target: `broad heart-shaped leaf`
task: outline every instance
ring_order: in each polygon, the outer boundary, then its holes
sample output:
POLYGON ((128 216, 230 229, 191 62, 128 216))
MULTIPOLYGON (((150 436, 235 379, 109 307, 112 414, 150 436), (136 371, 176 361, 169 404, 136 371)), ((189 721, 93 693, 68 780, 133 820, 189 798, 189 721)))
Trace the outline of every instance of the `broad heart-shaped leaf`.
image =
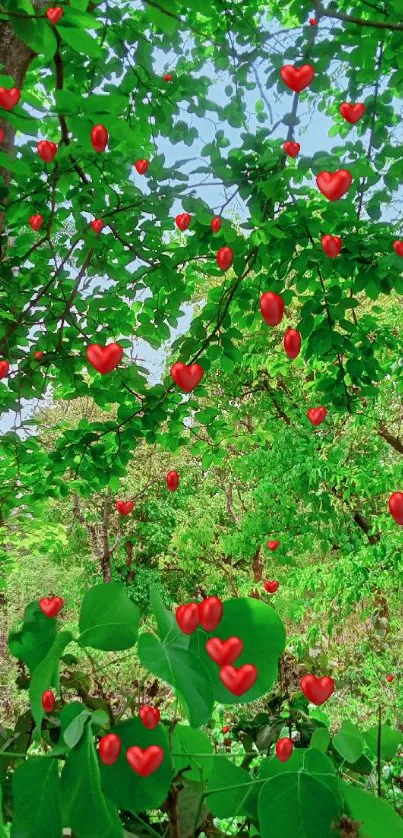
POLYGON ((174 614, 165 607, 159 592, 155 585, 150 588, 150 605, 157 622, 158 632, 161 641, 174 642, 176 646, 183 646, 183 648, 188 648, 190 638, 182 632, 178 625, 174 614))
MULTIPOLYGON (((183 786, 180 792, 178 800, 178 809, 179 831, 181 838, 192 838, 207 814, 207 810, 204 799, 204 795, 205 787, 203 783, 190 782, 184 778, 183 781, 183 786)), ((150 838, 150 833, 144 837, 150 838)))
POLYGON ((14 814, 10 838, 61 838, 62 830, 62 818, 60 784, 57 759, 45 757, 31 757, 17 767, 12 779, 12 786, 14 806, 14 814))
POLYGON ((80 838, 123 838, 123 830, 115 806, 105 795, 102 788, 97 755, 95 749, 90 725, 86 725, 84 734, 77 745, 68 755, 61 777, 61 785, 63 816, 63 825, 70 828, 80 838))
POLYGON ((349 763, 354 763, 359 759, 363 752, 364 748, 364 740, 359 728, 350 721, 344 721, 340 730, 333 738, 332 743, 335 748, 342 758, 349 763))
POLYGON ((212 773, 215 757, 212 745, 206 734, 199 730, 183 725, 176 725, 173 732, 172 741, 173 755, 175 772, 181 771, 189 765, 189 769, 183 774, 190 781, 201 782, 207 779, 212 773), (207 754, 205 758, 200 754, 207 754), (192 754, 198 754, 194 758, 192 754))
POLYGON ((350 784, 339 780, 339 787, 352 819, 360 823, 359 838, 403 838, 403 821, 390 804, 386 801, 350 784))
POLYGON ((208 793, 206 798, 207 806, 214 816, 221 818, 234 817, 243 810, 243 807, 253 785, 253 781, 247 771, 233 764, 230 760, 223 756, 217 756, 214 762, 213 770, 209 780, 207 788, 208 793))
POLYGON ((53 643, 57 633, 57 624, 56 619, 47 617, 41 610, 37 601, 33 601, 25 608, 22 630, 10 633, 8 642, 10 651, 12 655, 20 660, 24 661, 32 674, 38 664, 46 655, 53 643))
POLYGON ((139 636, 138 652, 141 663, 155 675, 168 683, 175 689, 192 726, 197 727, 207 722, 210 717, 214 701, 212 684, 208 670, 202 661, 194 654, 181 646, 166 641, 162 643, 153 635, 144 633, 139 636))
POLYGON ((331 735, 328 730, 324 727, 318 727, 314 732, 311 738, 310 744, 310 748, 315 748, 325 753, 330 743, 331 735))
MULTIPOLYGON (((395 755, 399 744, 403 742, 403 733, 400 732, 386 725, 381 725, 381 730, 380 753, 382 759, 392 759, 395 755)), ((365 733, 365 741, 372 753, 376 755, 378 750, 378 726, 375 726, 365 733)))
POLYGON ((140 609, 128 598, 124 585, 118 582, 113 583, 102 583, 91 588, 84 597, 81 608, 79 624, 80 633, 79 642, 82 646, 88 646, 106 651, 120 651, 130 648, 136 643, 140 618, 140 609))
POLYGON ((286 771, 273 777, 264 784, 259 795, 258 808, 261 838, 272 838, 277 835, 283 838, 334 838, 334 831, 331 825, 340 817, 341 811, 340 799, 326 784, 316 777, 303 770, 301 771, 286 771))
POLYGON ((111 732, 115 733, 121 738, 122 746, 118 760, 111 767, 99 762, 102 784, 106 794, 120 809, 135 812, 158 808, 167 797, 173 774, 172 763, 167 734, 163 726, 159 724, 151 731, 146 728, 139 719, 130 719, 111 728, 111 732), (127 761, 126 754, 127 749, 134 745, 138 746, 144 749, 152 745, 159 745, 164 750, 164 759, 159 768, 145 779, 134 772, 127 761))
POLYGON ((243 652, 233 666, 238 667, 246 663, 254 664, 258 670, 258 678, 252 688, 239 697, 230 693, 219 679, 219 668, 208 655, 204 647, 209 636, 200 627, 191 637, 189 649, 208 667, 214 690, 214 698, 221 703, 230 704, 247 703, 264 695, 271 687, 278 675, 278 659, 285 646, 285 632, 282 622, 273 608, 260 600, 248 597, 225 601, 222 620, 213 634, 223 640, 233 636, 239 636, 243 643, 243 652))
POLYGON ((74 717, 63 733, 63 739, 70 749, 75 747, 75 746, 80 740, 83 734, 87 720, 91 717, 91 713, 84 708, 79 714, 74 717))
POLYGON ((44 714, 41 700, 43 692, 54 685, 58 686, 58 674, 60 658, 65 648, 73 639, 73 635, 68 631, 63 631, 57 635, 52 646, 49 650, 46 656, 37 666, 32 676, 29 690, 29 694, 32 714, 38 729, 40 728, 44 714))

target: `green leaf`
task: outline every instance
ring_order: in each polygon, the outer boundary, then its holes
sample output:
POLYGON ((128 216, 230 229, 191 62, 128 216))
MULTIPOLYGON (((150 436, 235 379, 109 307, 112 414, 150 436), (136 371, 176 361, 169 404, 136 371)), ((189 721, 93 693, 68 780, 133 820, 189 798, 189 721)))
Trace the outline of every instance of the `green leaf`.
POLYGON ((156 28, 170 35, 178 29, 178 20, 169 14, 169 12, 173 13, 177 7, 176 6, 176 0, 170 0, 169 4, 165 4, 165 0, 161 0, 159 4, 160 8, 156 8, 152 6, 146 6, 147 16, 153 25, 154 24, 156 28), (165 6, 167 13, 162 10, 165 6))
POLYGON ((36 667, 32 677, 29 690, 29 694, 32 714, 38 728, 40 728, 44 714, 41 700, 43 692, 58 683, 58 670, 60 658, 65 648, 73 640, 73 635, 68 631, 63 631, 57 635, 52 646, 49 650, 45 658, 36 667))
MULTIPOLYGON (((387 725, 381 725, 381 735, 380 750, 381 758, 386 760, 391 759, 395 756, 398 747, 403 741, 403 733, 391 728, 387 725)), ((365 742, 372 752, 373 754, 377 755, 378 751, 378 726, 375 726, 365 733, 365 742)))
POLYGON ((88 1, 84 7, 84 5, 80 8, 74 4, 75 8, 68 7, 64 7, 64 16, 58 24, 58 27, 70 26, 92 30, 104 27, 101 21, 92 14, 88 13, 85 11, 88 1))
POLYGON ((304 771, 295 772, 291 771, 286 771, 273 777, 263 786, 259 796, 258 805, 259 820, 261 831, 261 838, 273 838, 273 835, 281 835, 281 838, 334 838, 333 822, 339 818, 341 813, 340 801, 324 782, 304 771))
POLYGON ((384 800, 344 781, 339 781, 340 789, 352 819, 360 822, 360 836, 367 838, 403 838, 403 821, 390 804, 384 800))
POLYGON ((343 759, 349 763, 355 763, 362 755, 364 748, 364 740, 359 728, 350 721, 346 719, 343 723, 341 728, 332 740, 333 745, 343 759))
POLYGON ((49 60, 54 56, 57 49, 57 40, 50 24, 45 20, 34 18, 27 20, 16 18, 12 18, 12 27, 19 39, 37 53, 42 55, 49 60))
POLYGON ((11 838, 61 838, 62 830, 62 820, 60 786, 57 759, 42 757, 31 757, 18 766, 13 775, 12 784, 14 807, 14 816, 11 831, 11 838))
POLYGON ((62 20, 58 25, 58 30, 61 37, 68 45, 77 52, 91 58, 102 58, 103 54, 103 51, 95 39, 88 34, 85 30, 66 25, 62 25, 62 20))
POLYGON ((79 622, 80 635, 78 643, 83 646, 88 646, 106 651, 120 651, 130 648, 136 643, 140 618, 140 609, 128 598, 124 585, 118 582, 102 583, 91 588, 86 594, 82 603, 79 622))
POLYGON ((172 740, 172 748, 174 755, 174 762, 175 772, 182 771, 187 767, 190 767, 184 774, 188 780, 199 782, 205 781, 212 774, 215 757, 212 744, 207 737, 202 731, 183 725, 176 725, 174 729, 172 740), (200 754, 209 755, 205 758, 200 754), (192 754, 198 754, 194 758, 192 754))
POLYGON ((158 808, 165 801, 171 782, 173 773, 168 736, 163 726, 159 724, 151 731, 144 727, 140 719, 135 718, 123 722, 113 727, 110 732, 116 733, 121 738, 122 748, 118 759, 111 767, 99 762, 102 784, 106 794, 116 804, 119 809, 135 812, 158 808), (157 771, 144 778, 133 771, 128 762, 126 756, 127 749, 135 744, 144 749, 152 745, 159 745, 164 751, 164 759, 157 771))
POLYGON ((26 663, 31 673, 33 672, 38 664, 46 655, 53 643, 57 633, 57 624, 56 619, 47 617, 41 610, 37 601, 29 603, 24 613, 23 628, 19 631, 10 633, 8 643, 11 654, 18 659, 26 663))
POLYGON ((150 605, 157 622, 159 638, 163 641, 167 638, 171 642, 175 641, 176 645, 183 645, 184 648, 188 648, 189 643, 187 638, 181 631, 178 625, 174 614, 165 607, 157 587, 154 585, 150 587, 150 605))
POLYGON ((145 633, 139 636, 138 651, 141 663, 155 675, 168 683, 178 692, 178 696, 192 726, 197 727, 207 722, 210 716, 213 705, 213 691, 209 673, 204 665, 197 656, 188 651, 174 641, 161 643, 155 636, 145 633))
POLYGON ((86 722, 91 717, 91 713, 85 709, 73 718, 69 725, 64 729, 63 738, 69 748, 73 748, 80 740, 84 732, 86 722))
POLYGON ((225 757, 218 756, 214 761, 213 771, 208 782, 207 790, 208 794, 206 799, 208 807, 214 816, 219 818, 234 817, 243 810, 244 805, 253 785, 253 781, 247 771, 235 765, 225 757))
POLYGON ((314 732, 311 738, 310 745, 311 748, 315 748, 319 750, 324 753, 326 752, 329 745, 331 739, 331 735, 327 729, 323 727, 318 727, 314 732))
POLYGON ((64 814, 63 823, 68 826, 81 838, 123 838, 123 829, 117 814, 116 808, 104 793, 102 788, 97 756, 94 746, 90 725, 86 725, 84 734, 75 748, 69 754, 62 772, 61 781, 62 804, 64 814))

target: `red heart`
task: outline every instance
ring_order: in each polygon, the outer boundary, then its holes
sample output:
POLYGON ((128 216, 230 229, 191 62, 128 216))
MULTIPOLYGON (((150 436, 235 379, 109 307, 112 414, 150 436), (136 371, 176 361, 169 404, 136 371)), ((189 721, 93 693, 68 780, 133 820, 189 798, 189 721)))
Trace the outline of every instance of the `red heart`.
POLYGON ((221 229, 222 223, 221 218, 219 217, 214 217, 211 222, 211 228, 213 232, 217 232, 221 229))
POLYGON ((264 587, 267 592, 272 593, 276 592, 279 586, 279 582, 274 580, 269 580, 265 582, 264 583, 264 587))
POLYGON ((314 426, 318 426, 324 421, 327 411, 324 407, 318 407, 316 408, 312 408, 308 409, 307 414, 306 414, 309 420, 314 426))
POLYGON ((35 351, 34 354, 35 359, 37 360, 41 360, 44 354, 44 352, 42 351, 35 351))
POLYGON ((237 696, 239 696, 243 694, 252 687, 256 680, 258 675, 258 669, 252 664, 246 664, 237 669, 231 665, 227 665, 221 668, 219 675, 220 678, 225 687, 232 693, 237 696))
POLYGON ((0 129, 0 145, 3 142, 4 138, 4 131, 1 127, 0 129))
POLYGON ((60 597, 56 596, 51 598, 46 597, 42 598, 39 602, 39 606, 42 611, 46 616, 51 618, 55 617, 59 614, 63 607, 65 601, 60 597))
POLYGON ((277 741, 275 748, 278 759, 282 762, 287 762, 291 755, 293 751, 294 746, 292 741, 289 737, 285 737, 277 741))
POLYGON ((287 155, 292 157, 295 158, 298 154, 300 150, 300 144, 296 142, 288 141, 287 141, 283 143, 283 149, 286 153, 287 155))
POLYGON ((289 88, 295 92, 299 93, 309 85, 315 76, 315 71, 312 65, 306 64, 298 68, 292 65, 285 65, 281 68, 280 73, 282 79, 289 88))
POLYGON ((175 219, 175 222, 180 231, 184 231, 188 228, 191 222, 191 218, 193 217, 187 213, 181 213, 183 214, 178 214, 175 219))
POLYGON ((180 605, 176 611, 176 619, 179 627, 183 633, 190 634, 194 632, 200 624, 200 620, 198 604, 194 602, 184 605, 180 605))
POLYGON ((47 690, 42 693, 41 701, 43 709, 47 714, 53 712, 55 705, 55 696, 51 690, 47 690))
POLYGON ((344 102, 339 107, 339 111, 343 117, 348 123, 353 124, 357 123, 365 113, 366 109, 365 105, 361 103, 351 104, 344 102))
POLYGON ((309 24, 312 26, 314 26, 318 24, 318 21, 314 18, 310 18, 309 20, 309 24))
POLYGON ((4 87, 0 87, 0 107, 6 110, 12 110, 18 103, 20 99, 21 93, 18 88, 12 88, 8 89, 4 87))
POLYGON ((348 190, 353 180, 352 175, 347 170, 341 169, 333 173, 325 171, 319 174, 316 179, 317 186, 324 196, 333 201, 340 199, 348 190))
POLYGON ((158 724, 160 720, 160 713, 159 709, 148 705, 143 705, 140 709, 139 716, 144 726, 149 730, 153 730, 158 724))
POLYGON ((106 374, 116 368, 120 362, 123 356, 123 348, 117 343, 112 343, 104 347, 103 347, 98 344, 93 344, 87 347, 86 352, 87 359, 94 368, 102 374, 106 374))
POLYGON ((226 725, 222 727, 222 732, 223 734, 227 734, 231 729, 230 725, 226 725))
POLYGON ((99 756, 102 762, 107 765, 113 765, 117 760, 120 754, 121 748, 121 741, 119 736, 113 733, 109 733, 102 737, 99 742, 98 748, 99 756))
POLYGON ((317 706, 321 705, 327 701, 334 691, 334 682, 333 678, 326 676, 319 678, 311 674, 309 674, 302 677, 300 681, 300 686, 303 693, 308 699, 311 702, 317 706))
POLYGON ((389 674, 386 676, 386 680, 390 683, 392 683, 395 677, 393 674, 389 674))
POLYGON ((216 637, 213 637, 206 641, 206 651, 215 663, 221 666, 232 664, 241 654, 243 650, 243 641, 238 637, 230 637, 225 642, 216 637))
POLYGON ((170 373, 173 380, 180 388, 186 392, 190 392, 194 390, 196 386, 200 383, 204 373, 203 368, 197 363, 189 365, 189 366, 181 362, 175 362, 171 368, 170 373))
POLYGON ((163 77, 165 81, 171 81, 172 79, 172 74, 168 73, 165 73, 163 77))
POLYGON ((1 379, 7 375, 9 371, 9 366, 10 368, 9 362, 8 362, 4 360, 0 360, 0 379, 1 379))
POLYGON ((130 500, 128 501, 118 500, 115 505, 116 510, 123 516, 125 516, 131 513, 132 511, 134 506, 134 502, 130 500))
POLYGON ((278 547, 280 543, 278 540, 272 540, 274 541, 269 541, 267 542, 267 546, 271 551, 275 551, 278 547))
POLYGON ((130 747, 126 752, 126 757, 132 769, 142 777, 146 777, 155 772, 160 766, 164 757, 164 751, 160 746, 152 745, 145 749, 135 746, 130 747))
POLYGON ((334 258, 338 256, 340 252, 342 244, 342 240, 341 237, 328 234, 321 237, 321 243, 323 250, 330 258, 334 258))
POLYGON ((47 140, 38 142, 37 146, 37 150, 39 154, 43 161, 49 163, 53 160, 57 152, 57 145, 53 142, 47 140))
POLYGON ((215 630, 221 621, 223 612, 223 603, 217 596, 212 596, 203 600, 198 606, 200 622, 205 631, 211 632, 215 630))
POLYGON ((398 256, 403 256, 403 242, 402 240, 398 240, 393 243, 393 248, 398 256))
POLYGON ((145 159, 140 159, 142 160, 137 160, 134 165, 138 173, 141 175, 145 174, 149 166, 149 162, 145 159))
POLYGON ((37 231, 42 227, 43 223, 43 216, 39 214, 34 215, 29 218, 29 223, 31 227, 34 231, 37 231))
POLYGON ((177 471, 172 470, 167 473, 166 478, 166 483, 167 487, 170 491, 174 491, 177 490, 179 483, 179 475, 177 471))
POLYGON ((301 334, 297 330, 289 328, 286 332, 283 339, 283 343, 285 351, 287 355, 290 359, 295 359, 299 355, 301 348, 301 334))
POLYGON ((107 129, 101 124, 97 124, 92 128, 90 137, 92 145, 95 151, 100 153, 104 151, 108 142, 109 137, 107 129))
POLYGON ((232 248, 225 246, 218 250, 216 256, 216 260, 218 265, 221 270, 225 271, 229 269, 233 263, 233 256, 234 256, 232 248))
POLYGON ((395 492, 390 496, 388 504, 390 513, 394 519, 399 525, 403 525, 403 492, 395 492))
POLYGON ((102 219, 96 219, 92 221, 91 222, 91 227, 96 234, 99 234, 102 230, 104 226, 104 223, 102 219))
POLYGON ((53 7, 55 8, 50 8, 46 10, 46 14, 49 20, 52 24, 56 24, 63 16, 64 13, 62 8, 58 7, 53 7))
POLYGON ((282 298, 278 294, 271 292, 266 292, 261 296, 260 303, 260 309, 263 317, 267 324, 271 326, 278 325, 282 320, 284 312, 284 303, 282 298))

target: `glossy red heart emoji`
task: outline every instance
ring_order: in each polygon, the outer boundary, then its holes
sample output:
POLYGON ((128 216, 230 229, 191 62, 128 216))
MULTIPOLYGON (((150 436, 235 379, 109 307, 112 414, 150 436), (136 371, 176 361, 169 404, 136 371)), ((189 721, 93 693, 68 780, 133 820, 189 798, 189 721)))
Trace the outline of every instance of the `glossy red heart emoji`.
POLYGON ((113 765, 117 760, 121 751, 121 741, 119 735, 110 732, 101 738, 98 745, 98 751, 101 761, 108 766, 113 765))
POLYGON ((390 513, 394 519, 399 525, 403 525, 403 492, 395 492, 390 496, 388 504, 390 513))
POLYGON ((46 597, 42 598, 39 602, 39 606, 41 610, 47 617, 52 618, 56 617, 62 609, 64 604, 64 600, 61 597, 55 596, 53 597, 46 597))
POLYGON ((222 727, 222 732, 223 734, 227 734, 231 729, 230 725, 226 725, 222 727))
POLYGON ((215 663, 221 666, 232 664, 241 654, 243 649, 243 641, 238 637, 231 637, 224 641, 223 641, 216 637, 208 639, 206 643, 206 651, 215 663))
POLYGON ((29 223, 31 227, 34 231, 39 231, 43 224, 43 216, 39 214, 38 214, 31 216, 29 219, 29 223))
POLYGON ((394 680, 395 676, 393 674, 389 674, 386 676, 386 680, 390 683, 392 683, 394 680))
POLYGON ((283 149, 287 155, 292 157, 295 158, 298 154, 300 150, 300 144, 296 142, 288 141, 287 141, 283 143, 283 149))
POLYGON ((35 359, 37 360, 41 360, 44 354, 44 352, 42 351, 35 351, 34 354, 35 359))
POLYGON ((118 511, 120 515, 125 516, 131 513, 134 507, 134 502, 130 500, 128 501, 118 500, 115 505, 116 510, 118 511))
POLYGON ((287 762, 291 755, 293 751, 294 746, 292 741, 289 737, 284 737, 277 741, 275 748, 276 754, 278 758, 281 762, 287 762))
POLYGON ((285 351, 287 355, 290 359, 295 359, 299 355, 301 348, 301 335, 298 330, 293 329, 289 328, 286 332, 283 339, 283 343, 285 351))
POLYGON ((204 373, 203 368, 198 364, 187 365, 181 362, 175 362, 171 368, 170 373, 173 380, 184 392, 192 392, 200 382, 204 373))
POLYGON ((211 221, 211 225, 210 225, 213 232, 217 232, 221 229, 222 223, 221 218, 219 217, 214 217, 211 221))
POLYGON ((203 600, 198 606, 200 622, 205 631, 210 632, 214 631, 221 621, 223 612, 223 603, 217 596, 212 596, 203 600))
POLYGON ((171 81, 172 79, 172 74, 168 73, 165 73, 163 77, 165 81, 171 81))
POLYGON ((312 26, 316 26, 318 23, 318 21, 314 18, 310 18, 309 20, 309 24, 312 26))
POLYGON ((166 483, 168 490, 172 491, 176 491, 179 485, 179 475, 177 471, 173 470, 167 473, 166 478, 166 483))
POLYGON ((223 666, 220 671, 219 676, 225 687, 234 695, 239 696, 243 694, 253 686, 258 676, 258 669, 252 664, 245 664, 238 669, 230 665, 223 666))
POLYGON ((8 364, 10 363, 4 360, 0 360, 0 379, 4 378, 8 374, 10 365, 8 364))
POLYGON ((350 187, 353 180, 352 175, 347 170, 341 169, 333 173, 325 171, 320 173, 316 178, 316 182, 319 189, 326 198, 331 201, 339 200, 340 198, 344 196, 350 187))
POLYGON ((106 374, 116 368, 122 359, 123 355, 123 349, 118 343, 112 343, 104 347, 103 347, 98 344, 93 344, 87 347, 86 352, 87 359, 94 368, 102 374, 106 374))
POLYGON ((264 586, 265 590, 269 593, 275 593, 279 586, 279 582, 275 580, 269 580, 265 582, 264 581, 264 586))
POLYGON ((329 258, 334 258, 338 256, 340 252, 342 245, 342 241, 341 237, 328 234, 321 237, 321 243, 323 250, 329 258))
POLYGON ((43 161, 47 163, 52 162, 56 154, 58 149, 57 145, 53 142, 44 140, 37 143, 37 150, 39 155, 43 161))
POLYGON ((55 8, 50 8, 46 10, 46 14, 49 20, 52 24, 57 24, 58 21, 62 18, 64 13, 62 8, 60 7, 53 7, 55 8))
POLYGON ((187 230, 191 222, 192 218, 190 214, 186 213, 181 213, 176 216, 175 221, 176 225, 179 229, 179 230, 183 231, 187 230))
POLYGON ((97 124, 92 128, 90 137, 92 146, 96 152, 100 153, 104 151, 108 142, 109 137, 107 129, 102 124, 97 124))
POLYGON ((393 243, 393 248, 398 256, 403 256, 403 242, 402 240, 398 240, 393 243))
POLYGON ((288 87, 295 92, 299 93, 307 87, 312 81, 314 79, 315 73, 313 66, 306 64, 298 68, 292 65, 284 65, 280 71, 281 78, 288 87))
POLYGON ((190 634, 194 632, 200 624, 200 620, 198 604, 194 602, 188 604, 179 606, 176 611, 176 620, 181 631, 186 634, 190 634))
POLYGON ((351 104, 344 102, 339 106, 339 112, 348 123, 353 124, 357 123, 361 119, 365 112, 366 108, 364 104, 360 103, 355 104, 351 104))
POLYGON ((91 222, 91 227, 96 234, 100 234, 104 226, 104 223, 102 219, 96 219, 92 221, 91 222))
POLYGON ((216 256, 216 260, 218 265, 221 270, 225 271, 229 269, 232 265, 234 256, 232 248, 225 246, 218 250, 216 256))
POLYGON ((51 690, 47 690, 42 693, 41 701, 43 709, 47 714, 53 712, 55 705, 55 696, 51 690))
POLYGON ((132 769, 138 774, 143 777, 146 777, 155 772, 160 766, 164 757, 164 751, 160 746, 152 745, 145 749, 135 746, 130 747, 126 752, 126 757, 132 769))
POLYGON ((160 720, 160 712, 158 708, 153 707, 149 705, 143 705, 140 709, 139 716, 144 726, 149 730, 153 730, 158 724, 160 720))
POLYGON ((334 682, 333 678, 326 676, 319 678, 311 674, 309 674, 302 677, 300 681, 300 686, 301 690, 308 700, 317 706, 321 705, 327 701, 334 691, 334 682))
POLYGON ((267 546, 269 550, 274 551, 277 549, 280 543, 278 540, 267 541, 267 546))
POLYGON ((260 303, 260 307, 261 313, 266 323, 271 326, 276 326, 281 322, 284 312, 284 303, 282 298, 278 294, 271 292, 266 292, 261 296, 260 303))
POLYGON ((323 407, 318 407, 316 408, 312 408, 308 409, 307 414, 306 414, 310 422, 315 426, 319 426, 324 420, 328 411, 323 407))
POLYGON ((140 175, 144 175, 147 170, 149 166, 149 162, 145 159, 140 159, 135 162, 135 167, 137 171, 140 175))
POLYGON ((21 93, 18 88, 10 88, 0 87, 0 107, 6 110, 12 110, 18 103, 20 99, 21 93))

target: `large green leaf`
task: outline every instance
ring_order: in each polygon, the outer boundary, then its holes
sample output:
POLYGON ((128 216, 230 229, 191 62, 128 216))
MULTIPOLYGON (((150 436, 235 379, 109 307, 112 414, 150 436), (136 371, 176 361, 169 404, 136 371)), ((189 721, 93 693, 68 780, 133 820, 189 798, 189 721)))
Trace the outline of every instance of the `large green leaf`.
POLYGON ((238 667, 246 663, 253 663, 258 668, 258 678, 252 688, 239 697, 230 693, 219 679, 219 668, 208 655, 205 649, 206 640, 210 637, 200 628, 191 636, 190 649, 208 668, 214 687, 214 698, 221 703, 232 704, 249 702, 262 696, 270 689, 278 675, 278 663, 279 657, 285 646, 285 632, 282 622, 273 608, 260 600, 249 597, 230 600, 225 602, 222 620, 213 635, 224 640, 232 636, 239 636, 243 643, 243 652, 233 666, 238 667))
POLYGON ((62 39, 77 52, 93 58, 102 58, 103 52, 96 40, 83 29, 71 26, 70 26, 61 22, 58 25, 58 30, 62 39))
POLYGON ((56 38, 51 26, 47 21, 40 19, 32 18, 28 20, 16 17, 11 20, 13 28, 19 39, 37 53, 42 54, 45 58, 49 59, 53 57, 57 48, 57 43, 56 38))
POLYGON ((44 691, 51 688, 53 685, 58 686, 58 675, 60 658, 65 648, 73 639, 71 632, 63 631, 57 635, 52 646, 49 650, 46 656, 37 666, 32 676, 29 690, 29 694, 32 714, 38 728, 40 728, 44 714, 41 699, 44 691))
POLYGON ((129 599, 123 584, 116 582, 112 583, 102 583, 91 588, 86 594, 82 603, 79 622, 80 635, 79 642, 82 646, 87 646, 108 651, 118 651, 130 648, 136 643, 140 618, 139 608, 129 599))
POLYGON ((13 775, 12 784, 14 807, 14 814, 10 838, 61 838, 62 830, 62 815, 61 806, 60 783, 57 760, 52 758, 42 757, 31 757, 18 766, 13 775))
POLYGON ((41 610, 37 601, 33 601, 27 607, 24 613, 24 617, 22 629, 16 632, 11 632, 9 636, 9 648, 12 655, 25 662, 32 673, 38 664, 46 655, 53 643, 57 633, 57 624, 56 619, 47 617, 41 610))
POLYGON ((258 801, 258 808, 261 838, 273 838, 273 835, 280 835, 284 838, 334 838, 334 831, 331 826, 340 817, 341 811, 339 799, 326 784, 306 771, 286 771, 273 777, 264 784, 260 793, 258 801))
POLYGON ((364 740, 359 728, 350 721, 346 720, 343 723, 341 728, 332 740, 333 745, 344 760, 349 763, 355 763, 362 755, 364 748, 364 740))
POLYGON ((176 646, 182 645, 184 649, 189 647, 189 637, 182 633, 179 627, 174 614, 165 607, 159 592, 155 585, 150 588, 150 605, 156 619, 158 628, 158 633, 161 641, 174 642, 176 646))
POLYGON ((352 819, 360 823, 359 838, 403 838, 403 821, 394 809, 388 802, 344 781, 339 781, 340 789, 352 819))
POLYGON ((187 779, 191 781, 198 782, 204 781, 211 775, 216 757, 214 754, 213 747, 206 734, 199 730, 183 725, 176 725, 174 729, 172 740, 173 755, 175 771, 182 771, 187 779), (206 759, 201 755, 207 754, 206 759))
POLYGON ((238 813, 242 812, 247 799, 253 786, 253 781, 247 771, 235 765, 228 759, 224 756, 218 756, 214 761, 213 770, 208 782, 206 802, 208 807, 214 816, 221 818, 230 817, 236 817, 238 813))
MULTIPOLYGON (((386 725, 381 725, 380 732, 380 754, 382 759, 391 759, 395 756, 398 747, 403 741, 403 733, 386 725)), ((365 733, 365 742, 375 756, 378 752, 378 726, 375 726, 365 733)))
POLYGON ((122 748, 118 759, 111 767, 99 762, 102 784, 105 792, 120 809, 135 812, 158 808, 166 798, 171 783, 173 771, 168 736, 161 723, 151 731, 146 728, 139 719, 130 719, 111 728, 111 732, 115 733, 121 738, 122 748), (164 759, 157 771, 144 778, 133 771, 128 762, 126 756, 127 749, 134 745, 138 746, 144 749, 152 745, 159 745, 164 750, 164 759))

